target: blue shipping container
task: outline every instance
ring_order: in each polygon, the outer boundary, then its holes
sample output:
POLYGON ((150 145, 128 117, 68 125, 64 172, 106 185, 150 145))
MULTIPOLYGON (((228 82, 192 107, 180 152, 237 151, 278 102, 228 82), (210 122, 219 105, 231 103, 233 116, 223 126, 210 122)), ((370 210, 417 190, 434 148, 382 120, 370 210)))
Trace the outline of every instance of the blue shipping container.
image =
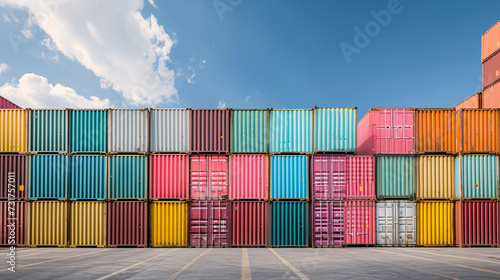
POLYGON ((498 163, 499 157, 490 155, 465 155, 456 157, 455 162, 456 175, 455 190, 456 198, 498 198, 498 171, 498 163))
POLYGON ((110 199, 145 199, 146 197, 147 176, 146 167, 146 156, 110 156, 110 181, 110 199))
POLYGON ((271 156, 271 199, 304 199, 308 198, 308 156, 271 156))
POLYGON ((30 200, 47 199, 65 200, 66 196, 68 179, 68 157, 59 155, 38 155, 30 157, 30 171, 29 194, 30 200))
POLYGON ((270 153, 312 153, 312 110, 272 110, 270 117, 270 153))
POLYGON ((357 134, 357 108, 314 108, 314 115, 315 119, 314 132, 315 137, 314 146, 314 150, 317 151, 340 152, 356 152, 357 134))
POLYGON ((71 166, 69 194, 71 200, 102 200, 106 199, 107 185, 107 156, 91 155, 79 155, 71 157, 71 166))
POLYGON ((107 152, 108 138, 108 114, 107 110, 70 110, 70 152, 94 152, 105 153, 107 152))

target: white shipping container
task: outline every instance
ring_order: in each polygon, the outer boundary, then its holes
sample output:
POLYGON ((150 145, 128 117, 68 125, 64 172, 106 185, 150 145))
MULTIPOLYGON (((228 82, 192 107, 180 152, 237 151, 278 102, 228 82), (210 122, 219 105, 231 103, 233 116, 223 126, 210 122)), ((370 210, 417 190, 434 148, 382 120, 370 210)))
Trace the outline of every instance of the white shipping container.
POLYGON ((151 152, 188 152, 189 150, 190 129, 189 124, 189 110, 185 109, 151 109, 150 115, 151 123, 150 148, 151 152))
POLYGON ((399 200, 387 200, 385 201, 380 201, 376 203, 376 212, 377 224, 376 229, 377 245, 394 246, 401 246, 416 245, 416 202, 405 200, 397 201, 399 200))
POLYGON ((149 113, 147 109, 110 109, 109 123, 110 134, 109 141, 109 153, 146 153, 148 150, 148 115, 149 113))

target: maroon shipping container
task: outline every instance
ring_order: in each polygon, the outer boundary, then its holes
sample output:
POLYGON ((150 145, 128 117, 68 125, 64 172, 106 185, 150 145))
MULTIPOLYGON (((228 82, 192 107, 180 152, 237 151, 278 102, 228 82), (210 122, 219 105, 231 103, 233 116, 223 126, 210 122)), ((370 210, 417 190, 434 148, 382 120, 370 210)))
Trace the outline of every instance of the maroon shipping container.
POLYGON ((4 155, 0 155, 0 199, 8 199, 9 189, 11 189, 8 184, 13 184, 14 192, 10 192, 10 194, 15 195, 12 199, 19 200, 25 200, 27 191, 26 185, 27 181, 27 161, 25 155, 4 155))
POLYGON ((231 244, 234 246, 267 246, 269 242, 269 202, 255 201, 252 202, 248 201, 235 201, 231 203, 231 212, 230 216, 231 220, 231 244))
POLYGON ((227 199, 227 181, 228 173, 227 156, 213 155, 197 155, 191 156, 190 163, 190 198, 196 200, 216 200, 227 199))
POLYGON ((230 169, 229 173, 230 177, 229 188, 229 197, 231 200, 238 199, 246 199, 267 200, 268 198, 269 168, 268 157, 264 155, 232 155, 230 158, 230 169))
POLYGON ((483 88, 485 88, 490 85, 492 84, 499 79, 500 79, 500 53, 498 53, 492 57, 483 64, 483 88))
POLYGON ((138 247, 147 247, 147 203, 139 201, 115 201, 111 202, 108 202, 108 222, 107 239, 109 247, 129 246, 138 247))
POLYGON ((25 218, 26 212, 27 202, 21 201, 0 201, 0 222, 1 226, 0 237, 0 246, 9 246, 13 245, 22 246, 26 246, 26 222, 25 218), (9 239, 10 235, 14 237, 13 239, 9 239))
POLYGON ((10 101, 1 96, 0 97, 0 109, 23 109, 10 101))
POLYGON ((196 247, 225 247, 229 246, 229 203, 225 202, 199 202, 190 204, 190 216, 189 220, 190 226, 189 237, 191 246, 196 247))
POLYGON ((312 195, 314 200, 336 200, 345 198, 347 181, 346 158, 345 156, 322 155, 313 155, 311 158, 311 167, 312 173, 311 177, 312 195))
POLYGON ((190 136, 191 152, 215 152, 224 153, 229 152, 229 143, 230 111, 227 109, 191 109, 190 125, 191 131, 190 136))
POLYGON ((349 245, 364 245, 375 244, 376 227, 375 220, 375 201, 371 200, 348 200, 344 202, 344 244, 349 245))
POLYGON ((472 200, 470 201, 460 201, 456 202, 455 212, 456 218, 455 224, 456 228, 456 233, 455 244, 460 247, 467 246, 500 246, 500 202, 496 201, 490 201, 472 200))
POLYGON ((375 190, 375 157, 371 156, 359 156, 347 156, 347 177, 346 198, 351 199, 375 199, 376 195, 375 190))
POLYGON ((312 244, 316 247, 342 247, 344 243, 344 238, 343 201, 317 201, 312 204, 313 225, 312 244))
POLYGON ((178 199, 183 200, 188 198, 188 165, 189 163, 187 155, 174 155, 149 155, 150 165, 150 199, 178 199))

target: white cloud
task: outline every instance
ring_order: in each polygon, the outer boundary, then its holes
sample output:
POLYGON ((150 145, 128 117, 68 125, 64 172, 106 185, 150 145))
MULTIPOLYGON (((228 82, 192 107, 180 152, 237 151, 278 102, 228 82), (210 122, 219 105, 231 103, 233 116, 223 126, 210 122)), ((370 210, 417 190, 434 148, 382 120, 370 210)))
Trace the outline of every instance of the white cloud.
POLYGON ((193 69, 193 74, 191 76, 187 77, 186 78, 187 82, 190 84, 192 84, 196 82, 193 80, 196 75, 195 71, 193 69))
POLYGON ((200 66, 200 69, 204 69, 206 66, 206 60, 203 60, 200 64, 199 68, 200 66))
POLYGON ((56 63, 60 62, 59 61, 59 56, 60 55, 56 54, 52 57, 52 60, 56 63))
POLYGON ((24 37, 28 39, 32 39, 33 38, 32 31, 29 29, 27 28, 25 28, 20 31, 24 37))
POLYGON ((4 22, 9 23, 11 21, 9 17, 5 14, 2 14, 2 15, 4 22))
POLYGON ((9 71, 10 69, 10 68, 7 64, 3 63, 0 63, 0 75, 9 71))
POLYGON ((250 100, 251 96, 246 96, 245 101, 246 102, 248 102, 250 100))
POLYGON ((154 1, 155 0, 148 0, 151 5, 156 8, 159 8, 155 5, 154 1))
POLYGON ((219 101, 217 109, 218 108, 226 108, 226 103, 222 101, 219 101))
POLYGON ((89 98, 78 95, 74 89, 58 84, 54 85, 48 82, 47 78, 31 73, 27 73, 22 76, 17 84, 11 83, 6 83, 0 87, 0 95, 24 108, 49 108, 53 109, 64 108, 105 108, 110 107, 110 103, 109 99, 100 99, 94 95, 89 98))

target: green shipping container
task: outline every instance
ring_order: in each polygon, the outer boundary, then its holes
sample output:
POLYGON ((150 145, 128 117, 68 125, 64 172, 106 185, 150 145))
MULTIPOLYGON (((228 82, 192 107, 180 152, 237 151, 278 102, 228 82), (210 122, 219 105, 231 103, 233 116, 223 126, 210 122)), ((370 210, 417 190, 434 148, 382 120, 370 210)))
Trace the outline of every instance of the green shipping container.
POLYGON ((414 198, 415 188, 414 163, 415 159, 413 156, 377 156, 376 161, 376 185, 377 199, 386 198, 414 198))
POLYGON ((47 152, 58 153, 66 153, 68 145, 68 110, 42 110, 30 110, 31 118, 31 125, 30 152, 38 152, 43 153, 47 152))
POLYGON ((271 203, 271 246, 309 246, 309 205, 307 202, 297 201, 281 201, 271 203))
POLYGON ((455 163, 456 173, 455 171, 456 181, 455 190, 456 198, 498 198, 499 178, 498 180, 499 169, 498 165, 499 157, 491 155, 463 155, 455 158, 455 163))
POLYGON ((267 153, 268 151, 269 111, 266 109, 233 109, 232 113, 231 136, 231 152, 236 153, 267 153))

